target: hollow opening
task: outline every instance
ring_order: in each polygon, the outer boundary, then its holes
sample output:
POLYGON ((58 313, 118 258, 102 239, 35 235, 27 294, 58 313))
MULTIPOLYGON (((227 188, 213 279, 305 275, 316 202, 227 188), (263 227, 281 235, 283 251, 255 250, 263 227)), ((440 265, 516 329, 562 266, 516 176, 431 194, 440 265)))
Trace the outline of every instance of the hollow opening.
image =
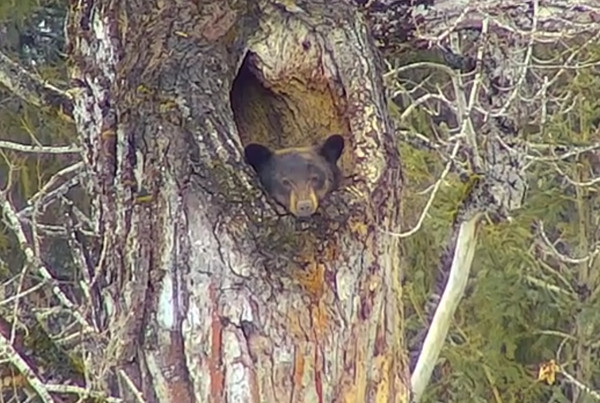
POLYGON ((256 67, 255 56, 252 52, 248 52, 233 83, 230 95, 230 99, 236 125, 243 145, 254 142, 266 145, 274 149, 305 146, 322 142, 331 134, 341 134, 346 140, 346 150, 338 164, 345 172, 344 166, 349 166, 351 140, 349 126, 340 109, 346 106, 344 100, 336 99, 332 90, 321 70, 320 74, 314 74, 314 69, 307 73, 300 68, 279 69, 277 74, 265 74, 256 67))

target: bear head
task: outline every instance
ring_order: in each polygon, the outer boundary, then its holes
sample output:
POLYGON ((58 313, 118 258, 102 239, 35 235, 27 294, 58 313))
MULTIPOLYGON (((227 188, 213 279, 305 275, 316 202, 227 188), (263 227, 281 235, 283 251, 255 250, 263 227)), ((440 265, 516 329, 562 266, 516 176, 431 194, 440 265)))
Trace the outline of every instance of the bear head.
POLYGON ((339 135, 331 135, 319 146, 289 148, 272 150, 263 145, 253 143, 245 146, 245 159, 254 168, 258 175, 261 183, 269 195, 290 212, 297 217, 308 217, 315 213, 321 200, 339 185, 341 174, 337 162, 342 153, 344 146, 344 138, 339 135))

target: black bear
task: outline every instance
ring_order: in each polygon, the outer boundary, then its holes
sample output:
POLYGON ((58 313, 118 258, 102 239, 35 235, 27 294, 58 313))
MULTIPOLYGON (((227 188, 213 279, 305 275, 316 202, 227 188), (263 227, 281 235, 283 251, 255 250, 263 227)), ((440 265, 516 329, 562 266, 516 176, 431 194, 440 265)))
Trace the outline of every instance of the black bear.
POLYGON ((262 144, 250 144, 245 147, 245 159, 256 171, 265 190, 280 204, 297 217, 308 217, 315 213, 322 199, 339 185, 341 174, 337 162, 342 153, 344 146, 344 138, 339 135, 330 135, 321 145, 315 146, 286 148, 278 150, 272 150, 262 144))

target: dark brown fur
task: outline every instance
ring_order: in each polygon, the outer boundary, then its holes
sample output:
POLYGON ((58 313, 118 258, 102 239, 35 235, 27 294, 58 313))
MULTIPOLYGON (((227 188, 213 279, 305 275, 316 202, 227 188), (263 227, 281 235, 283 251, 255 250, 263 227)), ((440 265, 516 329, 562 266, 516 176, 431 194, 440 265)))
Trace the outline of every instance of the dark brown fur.
POLYGON ((339 185, 341 174, 336 163, 342 153, 344 146, 344 138, 339 135, 332 135, 326 139, 324 143, 318 146, 300 147, 272 150, 265 146, 258 144, 249 144, 245 149, 245 159, 256 171, 264 188, 276 201, 297 217, 307 217, 313 214, 317 209, 321 200, 339 185))

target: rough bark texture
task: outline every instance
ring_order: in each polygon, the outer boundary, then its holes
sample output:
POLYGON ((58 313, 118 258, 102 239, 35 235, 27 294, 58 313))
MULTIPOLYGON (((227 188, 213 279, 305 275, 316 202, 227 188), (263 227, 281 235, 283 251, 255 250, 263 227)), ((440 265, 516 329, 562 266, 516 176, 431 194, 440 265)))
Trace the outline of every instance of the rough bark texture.
POLYGON ((101 294, 104 308, 94 320, 99 329, 106 332, 108 342, 99 350, 96 363, 117 363, 115 367, 95 365, 113 392, 132 402, 138 392, 148 401, 224 401, 399 402, 408 400, 408 369, 404 353, 398 241, 384 232, 399 230, 399 195, 402 184, 398 155, 387 117, 378 59, 362 18, 353 7, 341 1, 313 2, 127 2, 87 0, 72 7, 68 24, 73 79, 80 91, 74 96, 74 116, 85 148, 101 241, 94 285, 101 294), (348 145, 341 165, 347 181, 321 208, 320 214, 303 223, 281 213, 263 196, 252 170, 242 162, 243 143, 256 139, 303 145, 334 131, 343 133, 348 145))

